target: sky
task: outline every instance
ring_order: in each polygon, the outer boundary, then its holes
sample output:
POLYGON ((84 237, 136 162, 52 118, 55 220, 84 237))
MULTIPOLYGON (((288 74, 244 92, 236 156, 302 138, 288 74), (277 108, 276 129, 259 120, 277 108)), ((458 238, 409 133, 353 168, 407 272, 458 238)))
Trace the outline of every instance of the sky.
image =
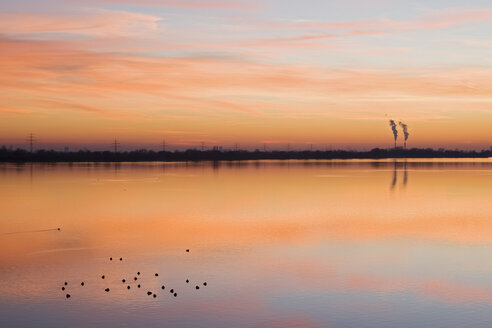
MULTIPOLYGON (((159 149, 164 139, 169 149, 219 145, 225 147, 281 149, 332 148, 367 149, 393 146, 393 134, 387 121, 406 122, 409 132, 408 147, 437 147, 468 149, 488 149, 492 143, 492 2, 485 0, 257 0, 0 0, 0 145, 26 146, 27 135, 34 133, 37 148, 108 149, 116 137, 123 149, 148 148, 159 149)), ((398 144, 403 144, 402 132, 399 128, 398 144)))

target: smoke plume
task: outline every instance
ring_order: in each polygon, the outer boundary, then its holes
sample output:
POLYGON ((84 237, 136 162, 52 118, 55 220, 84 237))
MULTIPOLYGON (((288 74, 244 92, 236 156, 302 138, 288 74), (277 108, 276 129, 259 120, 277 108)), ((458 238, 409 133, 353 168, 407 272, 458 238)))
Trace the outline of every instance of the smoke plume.
POLYGON ((403 123, 404 122, 399 122, 400 127, 403 129, 405 144, 405 149, 406 147, 406 143, 409 135, 408 128, 407 124, 403 123))
POLYGON ((403 129, 404 137, 405 137, 405 141, 407 140, 409 135, 408 131, 408 127, 407 124, 400 122, 399 123, 400 127, 403 129))
POLYGON ((389 124, 391 127, 394 137, 395 142, 395 146, 396 148, 396 143, 398 135, 397 127, 395 121, 390 119, 389 124))

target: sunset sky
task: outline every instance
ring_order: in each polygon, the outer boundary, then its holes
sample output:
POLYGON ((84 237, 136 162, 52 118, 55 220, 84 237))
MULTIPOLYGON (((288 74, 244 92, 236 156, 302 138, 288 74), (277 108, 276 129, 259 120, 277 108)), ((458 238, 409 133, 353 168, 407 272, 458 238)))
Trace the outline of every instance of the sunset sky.
POLYGON ((302 149, 310 147, 366 149, 391 146, 394 141, 388 119, 406 122, 410 128, 409 147, 439 147, 479 149, 492 147, 492 4, 490 0, 249 0, 1 0, 0 8, 0 145, 26 146, 27 134, 35 134, 38 147, 107 149, 116 137, 125 149, 142 147, 158 149, 163 139, 173 148, 221 145, 225 147, 259 148, 266 144, 269 149, 302 149))

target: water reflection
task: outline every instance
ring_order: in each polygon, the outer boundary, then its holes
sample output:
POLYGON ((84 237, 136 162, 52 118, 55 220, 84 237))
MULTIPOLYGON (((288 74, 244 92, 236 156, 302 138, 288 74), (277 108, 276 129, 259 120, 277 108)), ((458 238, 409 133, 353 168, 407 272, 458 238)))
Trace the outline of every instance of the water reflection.
POLYGON ((391 189, 394 189, 395 185, 396 187, 397 179, 397 164, 395 160, 394 164, 393 175, 391 186, 391 189))
POLYGON ((488 259, 492 250, 492 207, 491 202, 492 162, 488 160, 434 161, 267 161, 204 163, 92 163, 45 165, 0 164, 0 326, 101 327, 139 326, 156 327, 249 327, 253 326, 410 327, 433 326, 437 322, 447 327, 485 327, 492 319, 492 265, 488 259), (406 192, 392 192, 399 184, 406 192), (65 291, 60 290, 65 280, 69 283, 65 291), (406 182, 411 169, 411 184, 406 182), (135 282, 136 272, 142 273, 135 282))
POLYGON ((407 164, 406 160, 403 164, 404 168, 403 166, 403 186, 406 186, 408 181, 408 173, 407 168, 407 164))
POLYGON ((401 163, 394 161, 393 170, 393 174, 391 183, 390 188, 392 190, 394 189, 397 183, 398 171, 398 167, 402 166, 403 174, 403 176, 402 187, 406 187, 408 180, 407 162, 406 160, 401 163))

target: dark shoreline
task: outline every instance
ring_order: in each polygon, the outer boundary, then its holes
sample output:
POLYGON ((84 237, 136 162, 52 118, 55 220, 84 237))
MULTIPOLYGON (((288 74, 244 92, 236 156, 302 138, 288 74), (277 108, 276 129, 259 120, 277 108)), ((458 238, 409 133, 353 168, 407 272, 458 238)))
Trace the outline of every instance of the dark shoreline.
POLYGON ((341 159, 384 159, 413 158, 417 159, 444 158, 485 158, 492 157, 492 150, 476 151, 422 149, 415 148, 411 149, 384 149, 376 148, 369 151, 355 151, 341 150, 319 151, 248 151, 244 150, 230 151, 221 151, 213 150, 203 151, 192 149, 184 151, 155 151, 143 149, 139 150, 119 152, 101 151, 91 151, 87 150, 74 152, 62 152, 51 150, 38 150, 32 153, 22 149, 14 149, 0 148, 0 162, 152 162, 223 161, 273 160, 318 160, 341 159))

